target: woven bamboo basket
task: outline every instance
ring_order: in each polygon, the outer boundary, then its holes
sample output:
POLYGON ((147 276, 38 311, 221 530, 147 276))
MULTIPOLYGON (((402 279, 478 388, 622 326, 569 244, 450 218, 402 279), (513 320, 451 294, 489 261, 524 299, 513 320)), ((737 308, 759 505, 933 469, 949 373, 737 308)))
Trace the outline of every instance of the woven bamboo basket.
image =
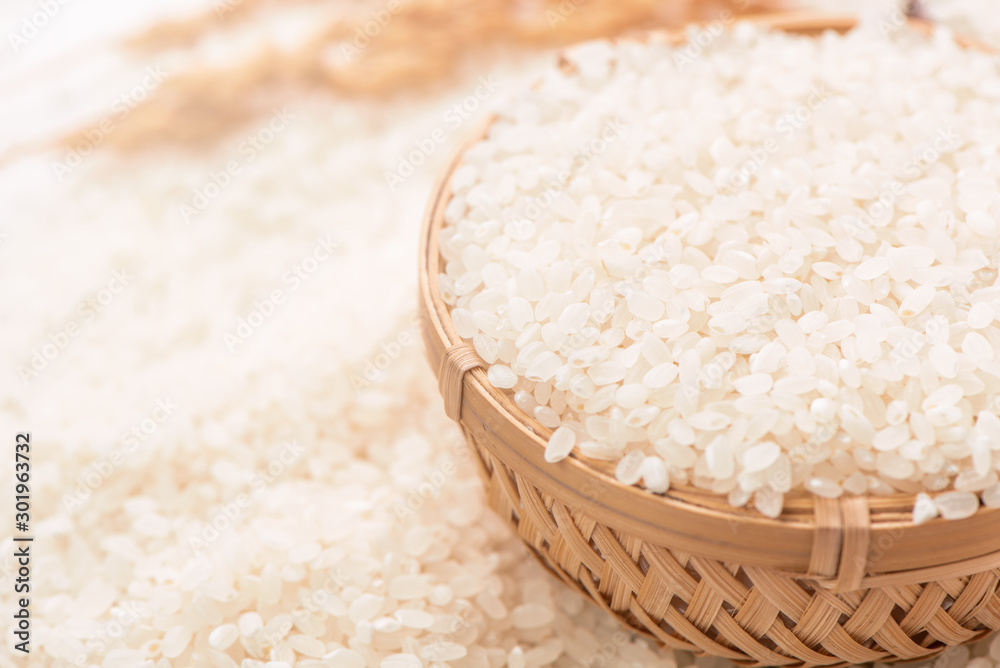
MULTIPOLYGON (((553 465, 542 456, 550 431, 519 409, 507 395, 489 384, 482 360, 457 334, 436 285, 441 263, 438 246, 444 211, 450 198, 449 179, 465 148, 486 133, 488 122, 461 149, 436 186, 426 214, 420 254, 420 306, 427 357, 437 373, 448 416, 457 421, 475 452, 491 508, 510 524, 548 570, 629 627, 671 648, 721 657, 749 666, 827 666, 930 658, 953 646, 976 641, 1000 626, 1000 509, 983 508, 968 520, 911 523, 914 496, 821 498, 805 494, 787 496, 782 516, 773 520, 749 509, 732 509, 718 496, 692 488, 672 489, 663 496, 618 483, 610 465, 575 455, 553 465)), ((856 21, 849 16, 796 15, 762 17, 772 27, 802 33, 850 29, 856 21)))

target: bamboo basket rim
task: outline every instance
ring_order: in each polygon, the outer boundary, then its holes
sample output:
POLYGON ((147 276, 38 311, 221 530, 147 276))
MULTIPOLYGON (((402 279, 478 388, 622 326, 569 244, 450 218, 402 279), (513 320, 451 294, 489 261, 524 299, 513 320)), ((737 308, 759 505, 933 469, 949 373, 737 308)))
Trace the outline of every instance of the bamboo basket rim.
MULTIPOLYGON (((490 452, 522 474, 546 494, 613 527, 661 545, 670 545, 693 554, 777 570, 797 578, 810 573, 810 559, 826 539, 816 517, 825 500, 800 490, 786 495, 782 514, 773 520, 753 510, 730 507, 722 495, 690 487, 673 487, 663 496, 615 480, 612 464, 589 459, 576 452, 556 464, 545 462, 542 454, 551 431, 523 412, 505 393, 489 384, 485 367, 476 364, 459 375, 462 423, 469 419, 480 429, 504 437, 490 452)), ((936 519, 917 526, 911 521, 915 494, 898 494, 890 496, 864 496, 871 516, 862 586, 885 586, 968 575, 1000 567, 1000 509, 981 507, 975 515, 963 520, 936 519)), ((427 356, 440 378, 447 349, 465 344, 454 328, 447 305, 439 294, 437 277, 440 268, 439 237, 445 208, 450 198, 449 180, 468 148, 484 137, 495 118, 489 117, 463 140, 435 183, 422 225, 419 260, 419 298, 427 356)), ((857 16, 804 11, 746 17, 771 28, 798 34, 815 34, 828 31, 845 32, 857 25, 857 16)), ((646 39, 653 34, 664 36, 671 45, 685 42, 685 30, 651 32, 621 40, 646 39)), ((994 52, 980 41, 957 36, 955 41, 969 49, 994 52)), ((930 34, 933 26, 922 20, 910 18, 910 24, 921 33, 930 34)), ((835 578, 809 575, 821 587, 836 589, 835 578)))

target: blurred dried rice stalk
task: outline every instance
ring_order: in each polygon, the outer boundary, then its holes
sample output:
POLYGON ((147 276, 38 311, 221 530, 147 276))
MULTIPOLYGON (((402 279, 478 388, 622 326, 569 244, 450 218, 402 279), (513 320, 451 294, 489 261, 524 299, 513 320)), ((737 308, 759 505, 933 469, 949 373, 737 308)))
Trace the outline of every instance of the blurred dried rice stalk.
MULTIPOLYGON (((487 51, 499 47, 538 48, 615 35, 635 29, 677 27, 687 22, 718 18, 725 9, 741 15, 775 9, 777 0, 507 0, 384 0, 366 3, 323 0, 215 0, 215 10, 185 21, 160 25, 130 42, 130 46, 146 54, 194 47, 207 38, 235 32, 285 10, 311 8, 337 14, 320 26, 294 50, 280 51, 270 47, 251 60, 223 68, 194 70, 171 77, 110 137, 107 145, 119 151, 139 151, 156 144, 199 146, 217 139, 302 92, 325 89, 343 96, 387 97, 395 93, 420 91, 441 83, 464 66, 485 61, 487 51), (366 44, 361 31, 366 25, 374 35, 366 44)), ((69 147, 81 141, 83 134, 73 133, 59 142, 69 147)))

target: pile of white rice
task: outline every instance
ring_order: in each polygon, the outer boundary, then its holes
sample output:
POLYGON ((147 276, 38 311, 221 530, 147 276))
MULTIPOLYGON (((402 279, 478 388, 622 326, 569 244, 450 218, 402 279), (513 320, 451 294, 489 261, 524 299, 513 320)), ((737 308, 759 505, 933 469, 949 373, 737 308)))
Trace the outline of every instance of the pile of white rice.
MULTIPOLYGON (((412 337, 418 216, 446 152, 443 148, 391 198, 385 195, 383 171, 442 124, 446 100, 388 110, 336 101, 288 105, 295 118, 188 227, 177 211, 238 153, 243 133, 211 153, 186 159, 157 155, 128 160, 93 155, 62 184, 54 178, 49 158, 18 161, 0 172, 0 197, 8 214, 0 223, 1 320, 17 325, 0 328, 0 399, 7 436, 30 429, 34 442, 31 666, 254 668, 537 667, 722 668, 731 664, 653 648, 621 631, 610 617, 581 601, 528 559, 520 542, 486 510, 470 459, 442 412, 432 375, 412 337), (315 259, 330 241, 339 245, 329 261, 315 259), (37 376, 26 372, 36 352, 43 356, 37 376), (265 303, 277 289, 285 297, 272 311, 265 303)), ((0 667, 26 665, 12 648, 14 545, 7 537, 0 542, 0 667)), ((1000 664, 1000 641, 950 651, 935 668, 990 668, 1000 664)), ((10 466, 1 468, 0 488, 13 490, 10 466)), ((478 85, 470 80, 452 91, 460 100, 478 85)), ((12 494, 3 494, 0 507, 10 522, 12 494)))
MULTIPOLYGON (((546 665, 674 668, 694 664, 691 655, 657 651, 543 571, 507 527, 487 510, 470 451, 442 410, 432 371, 423 358, 414 322, 419 212, 446 151, 388 198, 381 171, 439 125, 448 100, 437 99, 396 112, 338 101, 302 101, 286 109, 294 118, 188 226, 179 211, 238 151, 250 127, 207 155, 189 158, 154 155, 130 160, 94 155, 61 184, 53 176, 49 158, 20 161, 0 173, 0 195, 7 206, 0 255, 5 289, 0 318, 18 326, 0 328, 7 364, 0 368, 0 401, 10 444, 16 431, 31 431, 33 440, 31 666, 126 668, 431 668, 539 668, 546 665)), ((27 665, 14 650, 14 542, 0 540, 0 667, 27 665)), ((12 524, 13 467, 3 467, 1 507, 12 524)), ((478 83, 459 83, 451 95, 460 100, 478 83)))
POLYGON ((998 263, 1000 68, 995 57, 963 50, 943 28, 928 39, 905 27, 892 30, 875 21, 845 36, 798 37, 741 24, 716 36, 697 32, 685 48, 626 42, 581 44, 542 76, 540 83, 503 110, 486 139, 470 148, 455 176, 440 247, 447 264, 439 282, 458 331, 489 365, 489 378, 553 433, 546 454, 554 462, 575 450, 586 457, 618 462, 618 480, 664 493, 671 484, 695 485, 777 517, 785 494, 800 487, 821 496, 926 492, 915 519, 968 517, 981 505, 1000 506, 1000 359, 998 263))

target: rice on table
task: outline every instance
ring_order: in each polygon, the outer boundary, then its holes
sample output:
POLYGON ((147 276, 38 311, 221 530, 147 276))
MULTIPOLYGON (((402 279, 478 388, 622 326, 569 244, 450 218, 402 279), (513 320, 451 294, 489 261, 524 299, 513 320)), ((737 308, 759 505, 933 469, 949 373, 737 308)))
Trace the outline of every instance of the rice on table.
POLYGON ((945 28, 925 35, 872 23, 844 35, 791 36, 742 23, 693 49, 649 41, 595 42, 572 48, 529 90, 502 105, 486 137, 469 148, 455 174, 440 247, 446 263, 439 285, 457 330, 488 364, 488 380, 551 432, 545 457, 553 463, 572 453, 616 463, 617 480, 663 494, 674 484, 707 489, 776 518, 788 493, 802 489, 820 496, 918 494, 914 520, 968 517, 983 504, 1000 507, 1000 360, 997 220, 1000 215, 1000 71, 996 57, 960 47, 945 28))

